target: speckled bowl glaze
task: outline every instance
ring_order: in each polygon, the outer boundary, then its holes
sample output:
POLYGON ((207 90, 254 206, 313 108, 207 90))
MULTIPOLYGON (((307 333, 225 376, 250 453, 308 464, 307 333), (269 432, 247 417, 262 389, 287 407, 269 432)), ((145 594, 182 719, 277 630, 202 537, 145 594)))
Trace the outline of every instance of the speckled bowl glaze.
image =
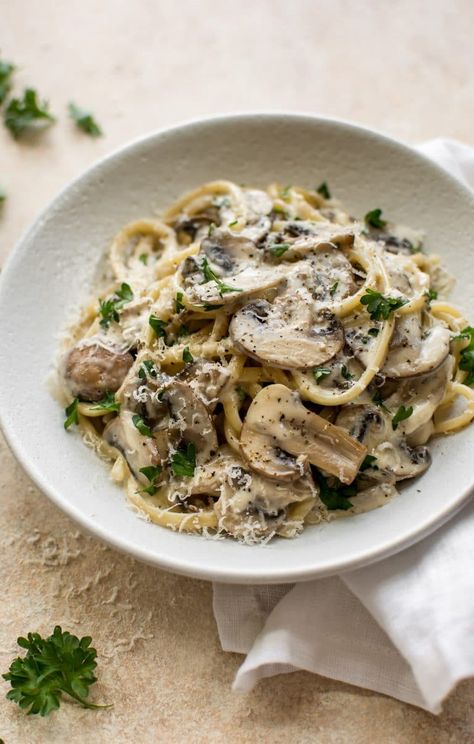
POLYGON ((474 230, 474 197, 466 188, 433 163, 411 149, 380 134, 346 123, 305 115, 257 113, 210 118, 154 133, 115 152, 66 187, 37 220, 11 255, 0 282, 0 316, 2 320, 2 353, 0 359, 0 419, 5 435, 22 466, 45 494, 86 530, 119 549, 161 568, 202 578, 230 582, 269 583, 299 581, 352 569, 386 557, 421 539, 442 524, 464 504, 474 486, 472 460, 474 428, 432 442, 433 466, 420 478, 407 485, 399 497, 381 509, 320 526, 308 527, 297 540, 278 539, 263 547, 249 547, 230 540, 213 540, 171 532, 138 518, 127 505, 124 492, 110 481, 107 468, 82 442, 79 435, 64 432, 62 410, 50 394, 46 382, 65 323, 90 294, 97 265, 116 230, 129 220, 156 213, 185 191, 205 181, 221 178, 262 186, 273 180, 312 186, 327 179, 333 192, 356 216, 381 206, 392 219, 427 231, 426 249, 440 253, 447 268, 459 279, 452 298, 474 320, 474 252, 471 247, 474 230))

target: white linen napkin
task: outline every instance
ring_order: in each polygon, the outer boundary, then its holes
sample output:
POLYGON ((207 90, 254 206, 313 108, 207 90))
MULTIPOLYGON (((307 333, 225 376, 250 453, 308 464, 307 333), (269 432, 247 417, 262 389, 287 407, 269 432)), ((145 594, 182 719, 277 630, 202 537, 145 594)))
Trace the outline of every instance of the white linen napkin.
MULTIPOLYGON (((261 586, 243 586, 214 584, 214 611, 223 650, 248 654, 234 680, 234 690, 249 691, 260 678, 302 669, 386 694, 436 713, 441 712, 441 702, 461 679, 474 675, 474 596, 472 576, 474 552, 474 504, 472 502, 445 526, 413 547, 371 566, 337 576, 293 585, 261 586)), ((439 139, 421 145, 418 149, 474 189, 474 150, 458 142, 439 139)))

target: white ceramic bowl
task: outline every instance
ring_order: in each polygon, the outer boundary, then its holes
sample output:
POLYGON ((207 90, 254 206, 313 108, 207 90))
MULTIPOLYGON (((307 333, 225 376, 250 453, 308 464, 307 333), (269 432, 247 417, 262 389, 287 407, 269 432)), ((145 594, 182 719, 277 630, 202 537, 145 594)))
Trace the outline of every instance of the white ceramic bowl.
POLYGON ((63 411, 51 397, 45 383, 65 321, 89 295, 96 266, 116 230, 128 221, 157 212, 189 188, 211 179, 228 178, 240 183, 264 185, 273 180, 312 186, 324 180, 353 213, 360 215, 380 206, 391 219, 427 230, 426 248, 440 253, 448 269, 459 279, 454 298, 474 320, 474 252, 471 247, 474 230, 474 198, 469 191, 435 165, 412 150, 377 133, 345 123, 303 115, 271 114, 245 114, 197 121, 142 138, 106 158, 62 191, 21 241, 8 262, 0 283, 0 316, 2 320, 2 352, 0 360, 0 420, 11 447, 28 474, 51 499, 86 530, 139 559, 173 571, 203 578, 234 582, 286 582, 327 575, 367 564, 393 553, 427 535, 461 507, 474 485, 473 453, 474 427, 432 443, 433 464, 426 474, 410 483, 396 500, 375 511, 322 526, 310 527, 297 540, 276 540, 264 547, 247 547, 230 540, 211 540, 172 532, 139 519, 128 507, 123 490, 109 480, 108 471, 77 435, 63 431, 63 411))

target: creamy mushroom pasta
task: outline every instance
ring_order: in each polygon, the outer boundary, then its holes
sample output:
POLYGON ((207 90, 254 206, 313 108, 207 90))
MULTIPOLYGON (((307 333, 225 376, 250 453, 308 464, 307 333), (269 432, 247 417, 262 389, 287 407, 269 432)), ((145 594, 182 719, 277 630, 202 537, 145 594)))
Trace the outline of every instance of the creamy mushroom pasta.
POLYGON ((77 424, 87 444, 111 464, 112 479, 125 484, 129 501, 152 521, 179 531, 226 534, 247 542, 265 541, 275 535, 294 537, 308 524, 377 507, 396 494, 396 483, 422 474, 431 465, 427 442, 435 435, 450 433, 470 423, 474 415, 474 333, 457 309, 440 298, 448 283, 437 258, 423 253, 421 233, 386 222, 380 209, 374 209, 358 222, 332 200, 326 183, 317 190, 272 185, 265 191, 216 180, 181 197, 159 220, 141 219, 122 228, 111 244, 106 272, 110 285, 83 311, 81 319, 71 330, 61 364, 62 388, 67 402, 65 427, 77 424))

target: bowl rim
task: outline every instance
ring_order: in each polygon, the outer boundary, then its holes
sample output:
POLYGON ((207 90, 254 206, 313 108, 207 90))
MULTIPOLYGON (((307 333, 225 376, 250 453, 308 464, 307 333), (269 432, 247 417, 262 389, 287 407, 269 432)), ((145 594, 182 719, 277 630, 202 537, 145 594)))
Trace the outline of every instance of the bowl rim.
MULTIPOLYGON (((48 483, 48 479, 24 449, 21 440, 9 423, 0 402, 0 426, 7 443, 19 464, 40 490, 46 496, 86 532, 95 536, 115 549, 132 556, 140 561, 174 573, 202 579, 230 583, 286 583, 320 578, 363 567, 387 558, 416 543, 429 535, 460 511, 474 493, 474 485, 461 493, 433 516, 427 519, 413 532, 393 539, 383 547, 374 547, 361 552, 357 558, 341 558, 319 568, 307 566, 297 570, 279 567, 266 571, 264 576, 259 570, 236 568, 232 565, 207 567, 195 566, 189 559, 153 553, 137 544, 132 545, 112 528, 107 528, 97 523, 85 511, 81 511, 56 489, 48 483)), ((300 111, 256 110, 196 117, 151 131, 130 140, 95 161, 78 175, 61 187, 28 227, 22 233, 7 257, 0 278, 0 302, 6 285, 17 264, 21 262, 28 243, 47 215, 61 202, 64 195, 91 179, 110 162, 146 143, 164 136, 178 134, 202 125, 211 124, 239 123, 259 119, 329 124, 375 137, 394 148, 407 152, 449 182, 453 188, 468 194, 474 204, 474 193, 464 182, 456 178, 443 167, 409 145, 374 128, 362 125, 340 118, 300 111)))

